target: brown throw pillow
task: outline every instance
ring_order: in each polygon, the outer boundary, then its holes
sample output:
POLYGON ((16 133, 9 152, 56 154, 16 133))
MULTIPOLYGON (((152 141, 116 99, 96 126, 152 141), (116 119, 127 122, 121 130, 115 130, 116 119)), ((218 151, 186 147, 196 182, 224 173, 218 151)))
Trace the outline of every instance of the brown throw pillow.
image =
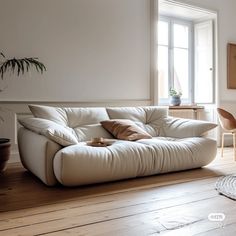
POLYGON ((112 120, 107 120, 100 122, 103 127, 115 137, 118 139, 124 140, 133 141, 141 139, 149 139, 153 137, 139 127, 133 122, 131 120, 119 119, 114 119, 112 120))

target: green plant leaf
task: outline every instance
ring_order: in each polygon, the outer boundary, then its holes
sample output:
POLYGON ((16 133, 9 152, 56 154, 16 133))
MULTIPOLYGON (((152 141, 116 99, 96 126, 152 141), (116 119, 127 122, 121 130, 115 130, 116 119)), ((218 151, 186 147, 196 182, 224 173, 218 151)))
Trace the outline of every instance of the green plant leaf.
POLYGON ((13 73, 14 73, 15 68, 16 64, 15 60, 11 60, 11 65, 13 73))
POLYGON ((17 70, 17 75, 19 76, 20 75, 21 67, 19 60, 16 60, 17 70))
POLYGON ((21 59, 20 62, 21 66, 21 70, 22 76, 24 74, 25 70, 24 64, 24 60, 21 59))
MULTIPOLYGON (((14 74, 15 70, 16 70, 18 77, 21 73, 23 75, 26 71, 28 72, 31 66, 35 68, 37 72, 43 73, 46 69, 45 65, 38 60, 38 58, 23 58, 19 59, 13 58, 14 59, 9 59, 4 62, 0 64, 0 75, 2 79, 7 70, 12 71, 14 74)), ((5 57, 2 53, 0 54, 5 57)))
POLYGON ((5 57, 5 56, 1 51, 0 54, 4 59, 5 57))
POLYGON ((8 65, 7 61, 3 63, 2 63, 0 67, 0 71, 1 77, 3 80, 3 76, 7 69, 8 65))
POLYGON ((26 64, 26 68, 27 72, 29 71, 30 63, 26 60, 24 60, 25 64, 26 64))

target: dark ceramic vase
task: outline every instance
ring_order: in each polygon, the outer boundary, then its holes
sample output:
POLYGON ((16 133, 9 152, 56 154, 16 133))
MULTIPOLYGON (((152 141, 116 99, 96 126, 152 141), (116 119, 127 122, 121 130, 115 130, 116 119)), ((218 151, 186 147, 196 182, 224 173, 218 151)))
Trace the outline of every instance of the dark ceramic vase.
POLYGON ((4 171, 6 168, 7 161, 9 160, 10 156, 10 148, 11 144, 10 143, 10 139, 2 138, 0 138, 0 172, 4 171))
POLYGON ((175 106, 179 106, 181 104, 181 100, 180 96, 172 96, 170 101, 171 105, 175 106))

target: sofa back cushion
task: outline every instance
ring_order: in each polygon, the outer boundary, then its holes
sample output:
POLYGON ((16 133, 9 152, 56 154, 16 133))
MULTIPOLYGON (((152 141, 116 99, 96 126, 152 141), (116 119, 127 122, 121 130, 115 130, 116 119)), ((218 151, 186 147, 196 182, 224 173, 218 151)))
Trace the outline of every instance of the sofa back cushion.
POLYGON ((99 107, 83 108, 67 108, 55 107, 36 105, 29 105, 30 110, 35 117, 50 120, 63 126, 65 126, 73 129, 78 141, 87 141, 94 137, 113 138, 113 136, 101 126, 100 122, 105 120, 114 119, 128 119, 132 121, 142 129, 152 136, 159 136, 159 130, 163 125, 164 120, 168 115, 168 109, 165 107, 156 107, 152 106, 148 107, 115 107, 103 108, 99 107))
POLYGON ((112 135, 103 128, 100 123, 103 120, 109 119, 108 115, 105 108, 66 108, 54 107, 35 105, 28 105, 33 115, 38 118, 48 119, 64 126, 67 126, 73 129, 77 137, 78 142, 91 140, 91 138, 97 137, 112 138, 112 135))
POLYGON ((138 126, 149 134, 154 137, 159 135, 162 128, 164 124, 165 120, 168 116, 168 109, 167 107, 155 106, 150 106, 148 107, 117 107, 111 108, 111 107, 106 109, 110 119, 128 119, 132 121, 138 126))
POLYGON ((63 126, 57 123, 50 120, 38 118, 23 118, 25 119, 20 119, 18 120, 21 125, 27 129, 39 134, 43 135, 57 143, 61 145, 62 146, 68 146, 73 145, 78 143, 78 141, 76 137, 76 135, 74 135, 74 130, 66 126, 63 126))

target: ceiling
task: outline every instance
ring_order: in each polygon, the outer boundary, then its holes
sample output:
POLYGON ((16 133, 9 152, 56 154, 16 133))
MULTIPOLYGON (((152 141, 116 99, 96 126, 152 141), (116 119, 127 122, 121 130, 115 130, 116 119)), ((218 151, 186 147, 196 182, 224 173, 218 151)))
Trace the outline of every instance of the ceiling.
POLYGON ((202 20, 211 19, 215 17, 216 15, 215 13, 202 9, 195 7, 179 3, 176 1, 160 0, 159 3, 159 14, 161 15, 172 16, 170 17, 180 18, 193 21, 198 21, 202 20))

